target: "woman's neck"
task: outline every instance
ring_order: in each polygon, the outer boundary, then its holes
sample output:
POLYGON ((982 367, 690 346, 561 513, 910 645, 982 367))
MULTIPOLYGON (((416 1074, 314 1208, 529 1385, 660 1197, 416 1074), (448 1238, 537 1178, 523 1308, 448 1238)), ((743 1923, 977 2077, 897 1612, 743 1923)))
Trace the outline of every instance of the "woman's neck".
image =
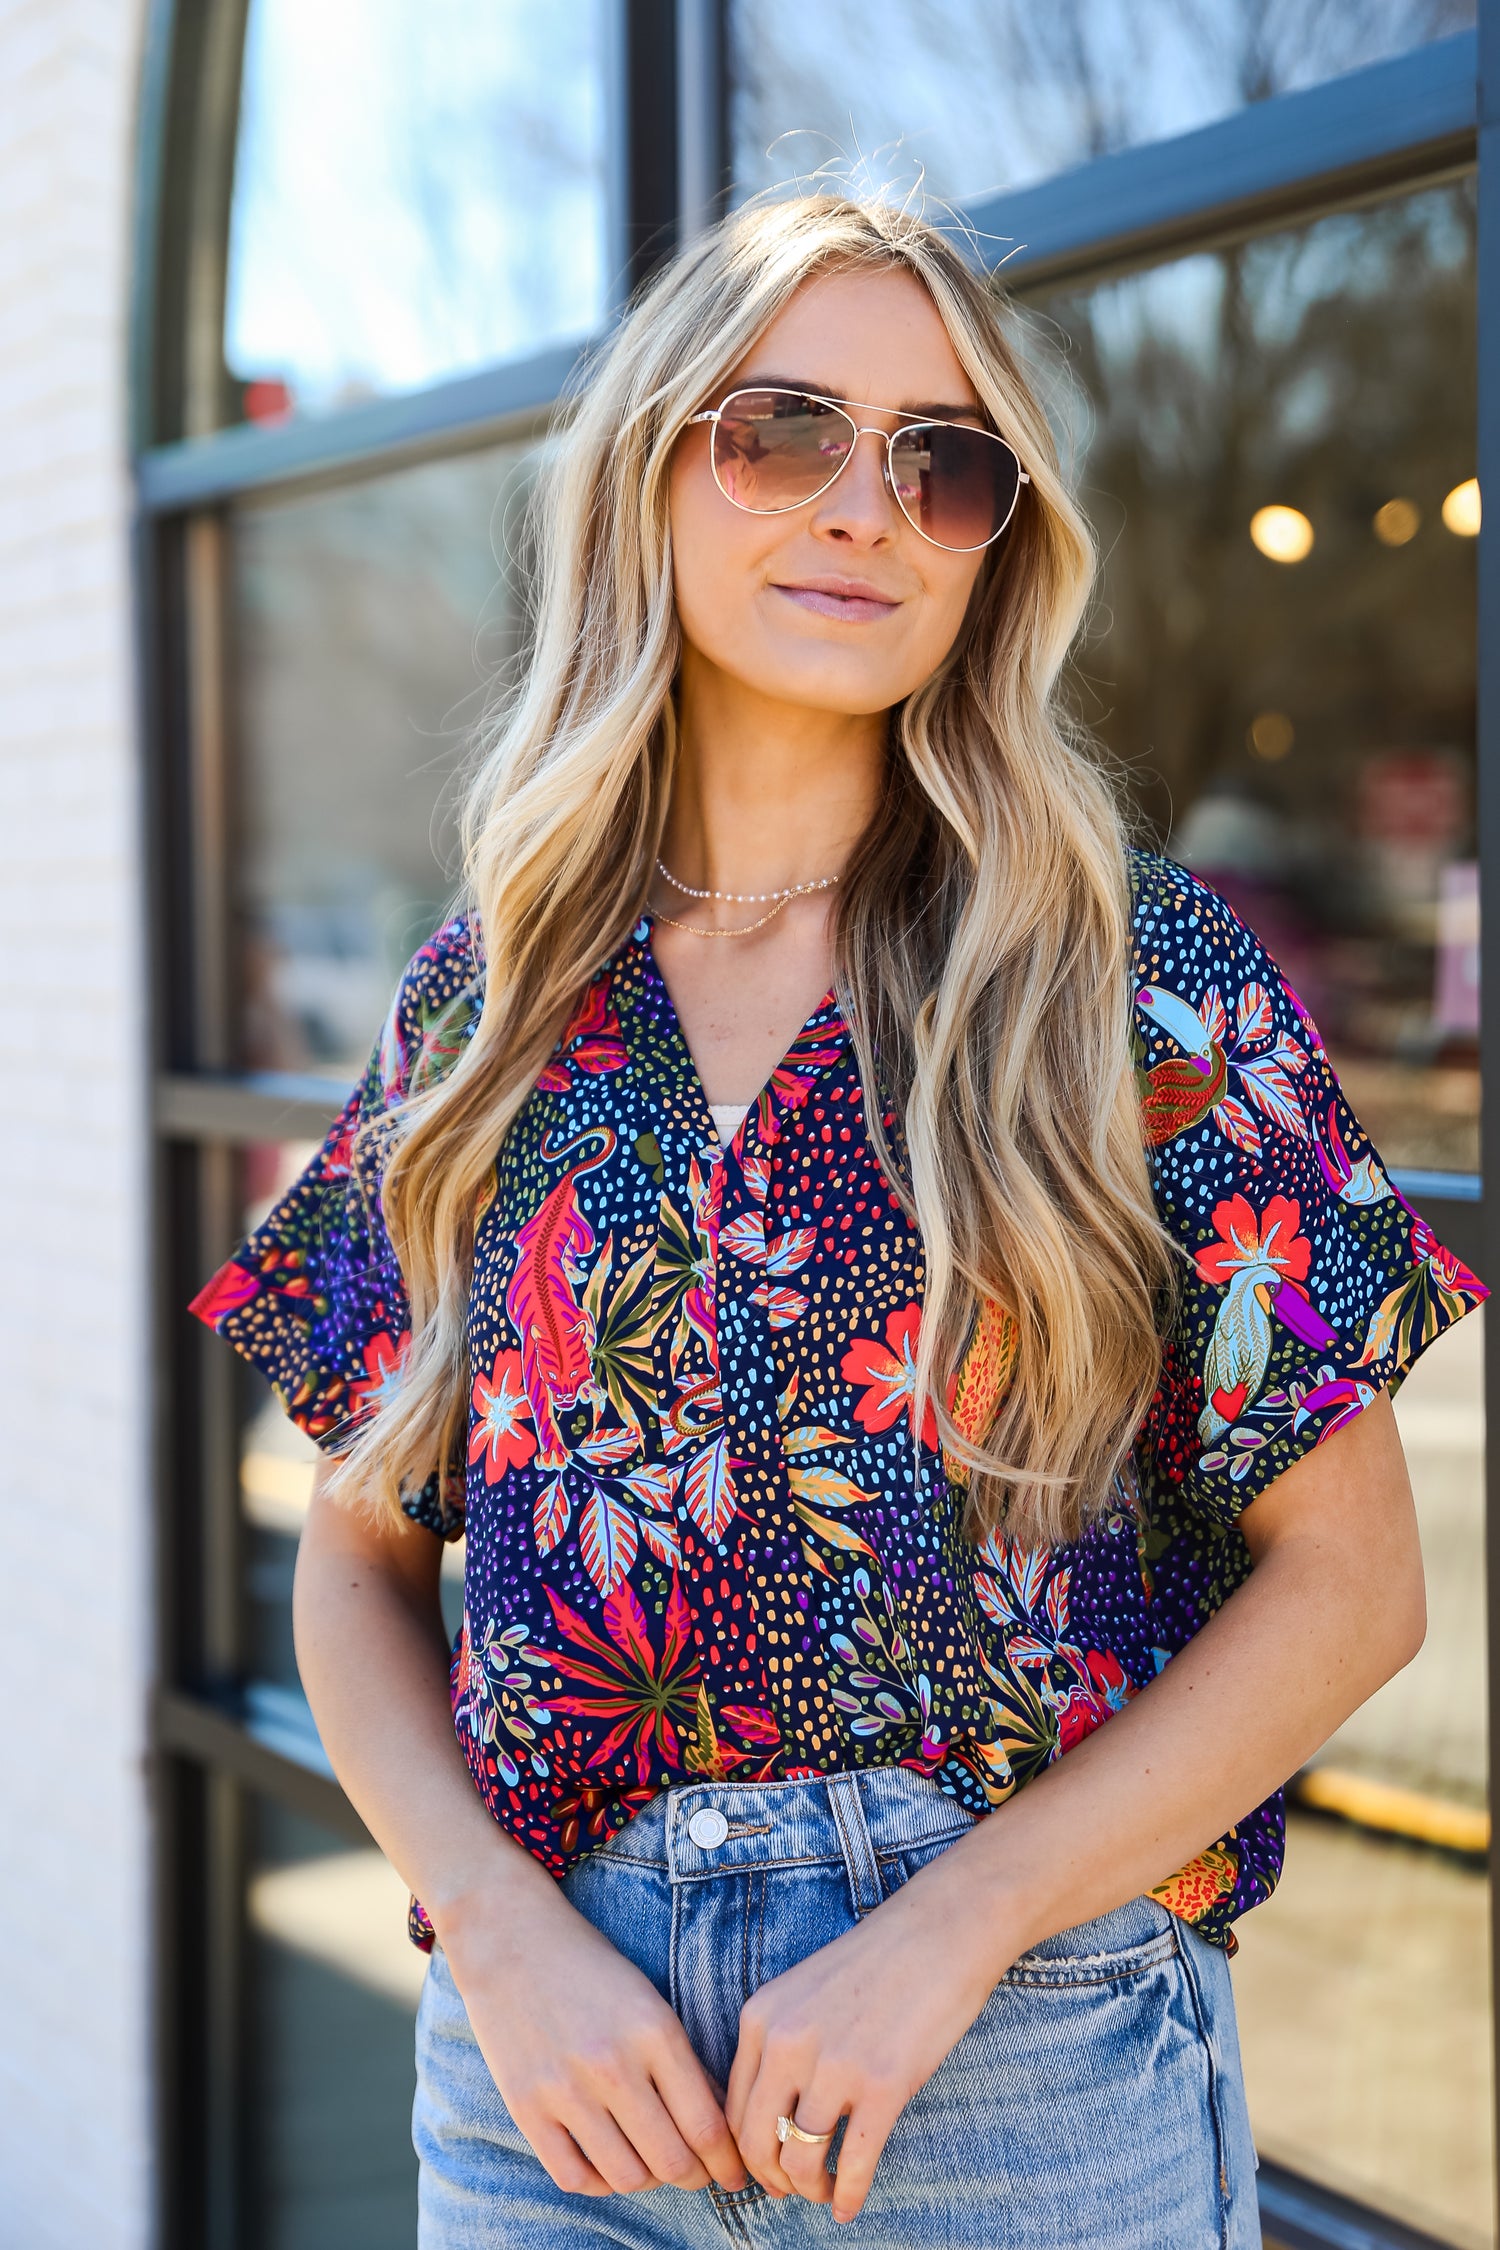
POLYGON ((883 781, 887 714, 848 715, 777 702, 757 694, 686 649, 679 683, 679 755, 661 856, 675 876, 696 888, 757 893, 838 874, 873 813, 883 781))

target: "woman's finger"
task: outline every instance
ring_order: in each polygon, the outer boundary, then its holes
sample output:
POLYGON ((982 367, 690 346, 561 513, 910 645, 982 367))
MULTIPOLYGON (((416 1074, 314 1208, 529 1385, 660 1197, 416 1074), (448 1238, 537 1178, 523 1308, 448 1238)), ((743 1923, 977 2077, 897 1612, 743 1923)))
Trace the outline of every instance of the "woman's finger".
POLYGON ((614 2120, 655 2181, 692 2190, 708 2185, 711 2174, 699 2156, 682 2135, 669 2108, 654 2085, 648 2080, 624 2089, 610 2099, 609 2106, 614 2120))
POLYGON ((684 2037, 680 2049, 675 2041, 653 2069, 654 2086, 677 2134, 720 2188, 734 2192, 747 2185, 747 2174, 736 2141, 713 2087, 684 2037))
MULTIPOLYGON (((821 2200, 814 2185, 817 2162, 826 2160, 827 2144, 781 2144, 776 2133, 778 2116, 797 2117, 800 2098, 803 2109, 814 2113, 814 2124, 804 2116, 798 2119, 809 2131, 822 2126, 821 2113, 816 2111, 817 2095, 811 2092, 799 2097, 799 2081, 812 2086, 814 2072, 806 2055, 799 2065, 773 2042, 761 2052, 759 2068, 740 2096, 740 2113, 736 2136, 742 2157, 754 2175, 772 2194, 807 2193, 809 2200, 821 2200), (787 2160, 791 2151, 796 2152, 791 2166, 787 2160)), ((825 2101, 836 2123, 839 2104, 825 2101)), ((731 2077, 731 2104, 737 2090, 731 2077)), ((740 2071, 739 2055, 733 2070, 740 2071)))
POLYGON ((791 2098, 789 2106, 777 2112, 791 2118, 807 2132, 828 2135, 815 2143, 799 2142, 793 2135, 777 2148, 782 2172, 802 2199, 827 2204, 834 2198, 834 2178, 827 2167, 834 2134, 841 2115, 837 2103, 820 2098, 815 2088, 791 2098))
POLYGON ((563 2114, 561 2121, 610 2192, 628 2194, 641 2192, 662 2184, 612 2115, 603 2108, 590 2105, 589 2110, 563 2114))
POLYGON ((726 2121, 737 2142, 742 2144, 741 2129, 744 2123, 747 2103, 758 2074, 762 2057, 763 2039, 758 2016, 753 2001, 741 2010, 736 2051, 732 2062, 724 2104, 726 2121))
POLYGON ((900 2108, 866 2101, 854 2105, 841 2143, 832 2197, 834 2218, 842 2222, 854 2218, 863 2206, 871 2185, 875 2169, 900 2108))
POLYGON ((602 2197, 613 2192, 609 2184, 589 2161, 574 2138, 562 2125, 551 2120, 544 2120, 532 2127, 523 2127, 527 2141, 555 2184, 566 2193, 602 2197))

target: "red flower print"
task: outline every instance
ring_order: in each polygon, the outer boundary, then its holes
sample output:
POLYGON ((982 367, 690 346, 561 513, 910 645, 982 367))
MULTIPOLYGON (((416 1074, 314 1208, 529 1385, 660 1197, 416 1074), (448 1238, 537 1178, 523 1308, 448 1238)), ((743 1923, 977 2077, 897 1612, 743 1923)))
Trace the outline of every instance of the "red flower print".
POLYGON ((680 1763, 677 1729, 691 1730, 700 1669, 692 1648, 688 1605, 674 1572, 665 1614, 663 1644, 659 1659, 652 1645, 648 1618, 632 1587, 623 1584, 604 1600, 603 1613, 608 1643, 548 1587, 547 1594, 559 1632, 585 1654, 537 1652, 541 1660, 588 1692, 549 1696, 550 1709, 572 1716, 615 1722, 589 1755, 589 1765, 599 1766, 633 1741, 637 1774, 642 1788, 651 1783, 653 1751, 670 1768, 680 1763))
POLYGON ((522 1377, 520 1352, 513 1349, 497 1352, 490 1377, 478 1376, 472 1386, 471 1405, 474 1418, 467 1455, 471 1465, 483 1459, 486 1484, 500 1482, 511 1468, 523 1465, 535 1454, 536 1442, 522 1377))
POLYGON ((354 1383, 351 1393, 353 1412, 361 1416, 375 1412, 399 1387, 410 1342, 410 1335, 403 1333, 398 1339, 387 1332, 379 1332, 366 1343, 363 1353, 365 1379, 354 1383))
POLYGON ((1256 1266, 1268 1267, 1298 1283, 1306 1279, 1311 1263, 1311 1243, 1298 1232, 1301 1216, 1299 1201, 1278 1195, 1271 1197, 1259 1219, 1245 1195, 1237 1194, 1214 1208, 1211 1221, 1220 1242, 1199 1248, 1194 1257, 1199 1275, 1209 1283, 1227 1284, 1234 1271, 1256 1266))
MULTIPOLYGON (((889 1429, 904 1413, 914 1425, 916 1398, 916 1358, 920 1328, 920 1307, 914 1303, 891 1314, 886 1321, 884 1346, 873 1340, 859 1339, 846 1351, 839 1365, 843 1378, 864 1392, 854 1407, 855 1420, 872 1433, 889 1429)), ((936 1417, 929 1400, 922 1417, 921 1442, 931 1450, 937 1447, 936 1417)))

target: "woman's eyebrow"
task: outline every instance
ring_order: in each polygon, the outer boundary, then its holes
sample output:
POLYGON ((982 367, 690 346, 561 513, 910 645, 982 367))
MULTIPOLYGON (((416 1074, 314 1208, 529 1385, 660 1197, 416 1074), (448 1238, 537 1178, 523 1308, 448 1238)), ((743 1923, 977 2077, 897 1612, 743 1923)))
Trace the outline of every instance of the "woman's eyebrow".
POLYGON ((734 384, 734 391, 772 389, 801 392, 820 398, 869 407, 875 410, 907 415, 917 419, 950 420, 983 417, 985 409, 977 402, 907 402, 881 407, 874 401, 844 400, 841 393, 803 377, 773 373, 762 373, 734 384))

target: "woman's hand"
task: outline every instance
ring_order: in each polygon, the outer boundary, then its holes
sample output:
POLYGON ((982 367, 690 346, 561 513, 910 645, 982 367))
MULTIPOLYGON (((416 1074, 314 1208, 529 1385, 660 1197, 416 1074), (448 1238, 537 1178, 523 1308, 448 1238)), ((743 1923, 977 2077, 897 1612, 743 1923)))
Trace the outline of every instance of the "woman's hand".
POLYGON ((901 2111, 976 2018, 1008 1961, 997 1918, 984 1933, 970 1927, 956 1943, 958 1901, 949 1904, 945 1853, 849 1932, 759 1989, 741 2011, 739 2044, 730 2078, 725 2114, 746 2163, 766 2188, 832 2204, 835 2220, 851 2220, 862 2208, 881 2151, 901 2111), (827 2169, 828 2146, 775 2140, 778 2115, 792 2117, 808 2131, 827 2132, 849 2117, 834 2176, 827 2169))
POLYGON ((554 2182, 567 2193, 597 2196, 651 2189, 666 2182, 686 2189, 744 2187, 747 2178, 715 2091, 679 2021, 652 1983, 553 1889, 551 1896, 498 1899, 459 1929, 439 1930, 481 2051, 511 2115, 554 2182))
POLYGON ((878 2156, 902 2107, 940 2064, 1009 1965, 1043 1937, 1093 1919, 1163 1882, 1275 1790, 1368 1696, 1416 1653, 1423 1631, 1422 1573, 1414 1510, 1390 1399, 1383 1395, 1275 1480, 1239 1518, 1254 1567, 1245 1583, 1129 1705, 963 1836, 847 1935, 760 1990, 745 2007, 725 2111, 746 2161, 766 2186, 788 2184, 849 2218, 862 2206, 878 2156), (809 2132, 830 2129, 844 2112, 850 2119, 833 2183, 826 2172, 827 2147, 775 2143, 776 2116, 794 2116, 809 2132))
POLYGON ((433 1919, 490 2071, 517 2124, 556 2183, 566 2191, 597 2196, 659 2185, 743 2187, 745 2175, 714 2089, 677 2020, 651 1983, 571 1906, 549 1873, 498 1828, 475 1789, 454 1734, 448 1694, 448 1656, 439 1600, 440 1544, 413 1523, 394 1524, 333 1502, 320 1471, 299 1552, 295 1602, 298 1659, 320 1733, 350 1798, 433 1919))

